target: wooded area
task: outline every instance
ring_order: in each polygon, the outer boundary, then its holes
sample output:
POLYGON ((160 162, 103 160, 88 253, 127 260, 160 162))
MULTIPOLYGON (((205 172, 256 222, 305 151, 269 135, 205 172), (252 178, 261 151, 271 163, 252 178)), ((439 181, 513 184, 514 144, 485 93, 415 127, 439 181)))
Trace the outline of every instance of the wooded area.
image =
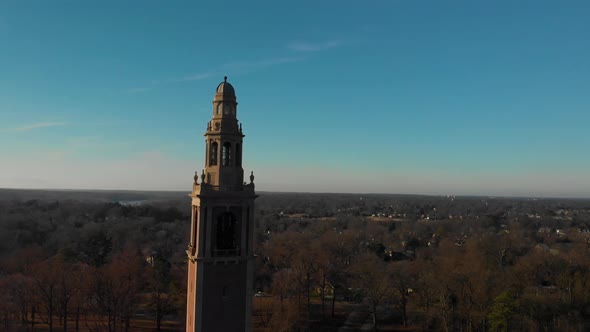
MULTIPOLYGON (((393 195, 262 193, 257 201, 256 222, 257 253, 254 309, 256 331, 333 330, 344 327, 351 331, 364 326, 381 330, 452 331, 582 331, 590 328, 590 200, 393 195)), ((186 249, 190 218, 190 203, 186 193, 32 191, 0 190, 0 326, 7 331, 128 331, 183 330, 186 299, 186 249)))

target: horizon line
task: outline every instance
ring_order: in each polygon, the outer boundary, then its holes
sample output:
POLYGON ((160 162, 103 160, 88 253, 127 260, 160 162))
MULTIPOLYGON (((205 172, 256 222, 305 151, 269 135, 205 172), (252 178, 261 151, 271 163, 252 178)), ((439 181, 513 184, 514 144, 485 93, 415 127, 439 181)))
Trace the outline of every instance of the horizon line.
MULTIPOLYGON (((334 192, 290 191, 261 190, 256 193, 287 194, 338 195, 374 195, 407 196, 450 197, 448 196, 461 197, 480 197, 491 198, 514 199, 556 199, 579 200, 590 200, 590 196, 565 196, 561 197, 557 196, 534 196, 512 195, 469 194, 433 194, 411 193, 391 193, 369 192, 334 192)), ((41 191, 76 192, 148 192, 185 193, 190 193, 190 190, 163 190, 148 189, 144 190, 140 189, 97 189, 53 188, 16 188, 0 187, 0 191, 4 190, 25 191, 41 191)))

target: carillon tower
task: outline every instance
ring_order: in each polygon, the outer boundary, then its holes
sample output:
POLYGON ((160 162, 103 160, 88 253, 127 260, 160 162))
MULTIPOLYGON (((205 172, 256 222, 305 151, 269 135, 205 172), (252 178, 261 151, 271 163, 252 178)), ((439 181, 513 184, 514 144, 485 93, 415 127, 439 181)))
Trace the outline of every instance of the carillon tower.
POLYGON ((234 87, 225 80, 218 85, 213 101, 213 115, 207 126, 205 137, 206 146, 205 167, 201 175, 195 174, 192 193, 192 216, 189 245, 187 250, 188 258, 188 278, 186 332, 214 332, 253 331, 251 322, 254 269, 253 241, 254 227, 254 201, 256 197, 254 187, 254 177, 251 172, 248 183, 244 182, 244 172, 242 168, 242 146, 244 134, 236 116, 237 105, 234 87))

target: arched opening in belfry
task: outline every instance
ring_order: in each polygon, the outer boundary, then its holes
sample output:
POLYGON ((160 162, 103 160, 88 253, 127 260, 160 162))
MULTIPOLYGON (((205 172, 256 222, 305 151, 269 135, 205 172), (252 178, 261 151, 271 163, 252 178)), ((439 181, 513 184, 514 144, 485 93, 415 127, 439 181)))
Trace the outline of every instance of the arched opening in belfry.
POLYGON ((218 146, 218 143, 216 142, 212 142, 210 146, 210 153, 209 164, 210 166, 214 166, 217 165, 218 146))
POLYGON ((222 166, 230 166, 231 156, 231 144, 228 142, 227 142, 223 144, 222 151, 222 166))

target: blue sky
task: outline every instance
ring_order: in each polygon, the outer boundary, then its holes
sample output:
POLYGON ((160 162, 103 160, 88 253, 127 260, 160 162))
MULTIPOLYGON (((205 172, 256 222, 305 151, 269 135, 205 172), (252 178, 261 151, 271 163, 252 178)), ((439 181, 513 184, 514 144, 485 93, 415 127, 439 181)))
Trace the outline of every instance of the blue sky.
POLYGON ((193 171, 203 168, 205 126, 211 115, 211 102, 216 85, 227 75, 235 88, 239 103, 238 116, 245 130, 244 169, 255 170, 257 189, 282 191, 561 196, 590 197, 590 19, 590 3, 586 1, 248 1, 99 1, 1 1, 0 11, 0 188, 60 188, 190 190, 193 171))

